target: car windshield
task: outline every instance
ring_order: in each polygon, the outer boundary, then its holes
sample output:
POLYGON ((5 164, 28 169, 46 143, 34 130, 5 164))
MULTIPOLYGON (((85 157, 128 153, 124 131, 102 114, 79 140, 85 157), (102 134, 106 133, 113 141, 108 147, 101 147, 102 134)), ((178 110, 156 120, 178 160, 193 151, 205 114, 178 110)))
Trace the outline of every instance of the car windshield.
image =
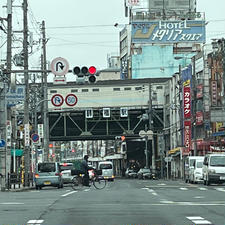
POLYGON ((100 167, 98 168, 103 169, 112 169, 112 165, 110 164, 100 164, 100 167))
POLYGON ((212 156, 210 160, 210 166, 224 166, 225 168, 225 156, 212 156))
POLYGON ((39 164, 38 165, 38 172, 55 172, 56 167, 55 169, 55 163, 41 163, 39 164))
POLYGON ((203 164, 203 162, 202 161, 198 161, 197 164, 196 168, 202 168, 203 164))
POLYGON ((192 167, 193 167, 195 159, 190 159, 190 163, 189 166, 192 167))

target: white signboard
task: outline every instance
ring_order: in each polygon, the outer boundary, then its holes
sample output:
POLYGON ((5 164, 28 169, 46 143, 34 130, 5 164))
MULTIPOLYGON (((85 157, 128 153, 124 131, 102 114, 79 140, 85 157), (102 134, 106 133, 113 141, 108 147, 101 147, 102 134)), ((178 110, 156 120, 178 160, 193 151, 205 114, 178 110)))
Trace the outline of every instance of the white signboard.
POLYGON ((25 146, 30 146, 30 135, 29 124, 25 124, 24 129, 24 136, 25 146))
POLYGON ((6 128, 6 132, 7 146, 11 146, 11 140, 12 128, 11 121, 7 120, 6 128))
POLYGON ((38 124, 38 134, 40 138, 43 138, 43 124, 38 124))

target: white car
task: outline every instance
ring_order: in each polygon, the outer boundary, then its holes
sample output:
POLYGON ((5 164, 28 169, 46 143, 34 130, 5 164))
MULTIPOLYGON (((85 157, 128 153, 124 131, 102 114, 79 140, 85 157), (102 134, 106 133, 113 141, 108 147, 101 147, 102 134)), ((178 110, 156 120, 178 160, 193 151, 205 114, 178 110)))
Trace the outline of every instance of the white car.
POLYGON ((203 174, 202 170, 203 164, 203 160, 201 159, 195 159, 195 160, 193 164, 193 168, 191 168, 190 173, 190 183, 195 183, 202 182, 203 180, 203 174))
POLYGON ((73 182, 72 181, 73 176, 71 175, 71 171, 73 168, 73 163, 60 163, 60 168, 62 175, 62 179, 64 184, 69 183, 73 182))

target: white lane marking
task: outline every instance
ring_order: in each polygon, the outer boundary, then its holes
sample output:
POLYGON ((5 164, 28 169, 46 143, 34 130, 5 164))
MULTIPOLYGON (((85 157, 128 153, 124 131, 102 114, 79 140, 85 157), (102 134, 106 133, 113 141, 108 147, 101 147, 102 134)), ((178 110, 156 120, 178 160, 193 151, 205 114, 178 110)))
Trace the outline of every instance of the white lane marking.
POLYGON ((63 195, 60 195, 64 197, 74 193, 78 191, 71 191, 73 192, 69 192, 63 195))
POLYGON ((214 188, 218 191, 220 191, 225 192, 225 189, 223 188, 214 188))
POLYGON ((144 190, 148 190, 150 188, 141 188, 144 190))
POLYGON ((172 204, 176 202, 172 201, 160 201, 160 203, 167 204, 172 204))
POLYGON ((21 205, 25 203, 13 202, 6 202, 4 203, 5 202, 1 203, 0 204, 5 205, 21 205))
POLYGON ((159 183, 161 184, 156 184, 160 186, 165 186, 167 184, 163 183, 159 183))
POLYGON ((188 188, 178 188, 181 190, 188 190, 188 188))
POLYGON ((26 223, 31 225, 32 224, 39 225, 45 221, 43 220, 30 220, 26 223))
POLYGON ((186 217, 187 219, 192 220, 201 220, 205 219, 199 216, 194 216, 192 217, 186 217))
POLYGON ((205 220, 193 220, 191 221, 197 225, 202 225, 200 224, 204 225, 209 224, 213 224, 209 221, 205 220))
POLYGON ((193 198, 199 199, 206 198, 203 196, 196 196, 193 198))
POLYGON ((205 224, 203 225, 208 224, 212 224, 210 221, 206 220, 202 217, 196 216, 192 216, 194 217, 185 217, 190 220, 195 224, 198 225, 205 224))
POLYGON ((159 195, 155 192, 154 192, 151 194, 156 196, 159 195))
POLYGON ((84 190, 85 192, 90 191, 90 189, 86 189, 84 190))
POLYGON ((197 189, 201 190, 209 190, 207 188, 201 187, 197 189))

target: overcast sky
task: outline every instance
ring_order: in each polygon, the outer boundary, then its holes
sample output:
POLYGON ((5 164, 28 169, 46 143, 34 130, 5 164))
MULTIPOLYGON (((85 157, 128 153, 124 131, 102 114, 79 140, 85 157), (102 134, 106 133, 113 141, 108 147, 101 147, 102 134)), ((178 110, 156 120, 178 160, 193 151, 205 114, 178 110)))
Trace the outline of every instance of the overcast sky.
MULTIPOLYGON (((29 25, 29 29, 34 33, 34 40, 39 41, 37 40, 41 37, 36 34, 38 33, 37 24, 35 21, 40 22, 45 19, 47 37, 49 40, 47 44, 47 59, 50 61, 59 56, 66 58, 69 62, 71 68, 77 65, 80 66, 85 65, 89 66, 94 65, 99 69, 103 69, 107 67, 107 53, 119 53, 119 32, 122 28, 122 26, 114 27, 114 24, 117 23, 122 25, 128 23, 128 19, 124 15, 124 0, 37 0, 28 0, 29 6, 29 21, 33 20, 33 23, 29 25)), ((206 13, 206 21, 209 21, 207 28, 207 39, 208 43, 212 38, 218 38, 225 37, 225 0, 197 0, 197 11, 204 12, 206 13)), ((22 14, 21 9, 15 9, 14 18, 14 24, 19 26, 19 23, 22 27, 22 21, 20 17, 22 14)), ((32 56, 32 66, 36 65, 41 52, 34 47, 34 52, 32 56)), ((18 5, 22 3, 22 0, 14 0, 14 4, 18 5)), ((6 0, 0 0, 0 4, 6 2, 6 0)), ((1 9, 2 13, 6 9, 1 9)))

